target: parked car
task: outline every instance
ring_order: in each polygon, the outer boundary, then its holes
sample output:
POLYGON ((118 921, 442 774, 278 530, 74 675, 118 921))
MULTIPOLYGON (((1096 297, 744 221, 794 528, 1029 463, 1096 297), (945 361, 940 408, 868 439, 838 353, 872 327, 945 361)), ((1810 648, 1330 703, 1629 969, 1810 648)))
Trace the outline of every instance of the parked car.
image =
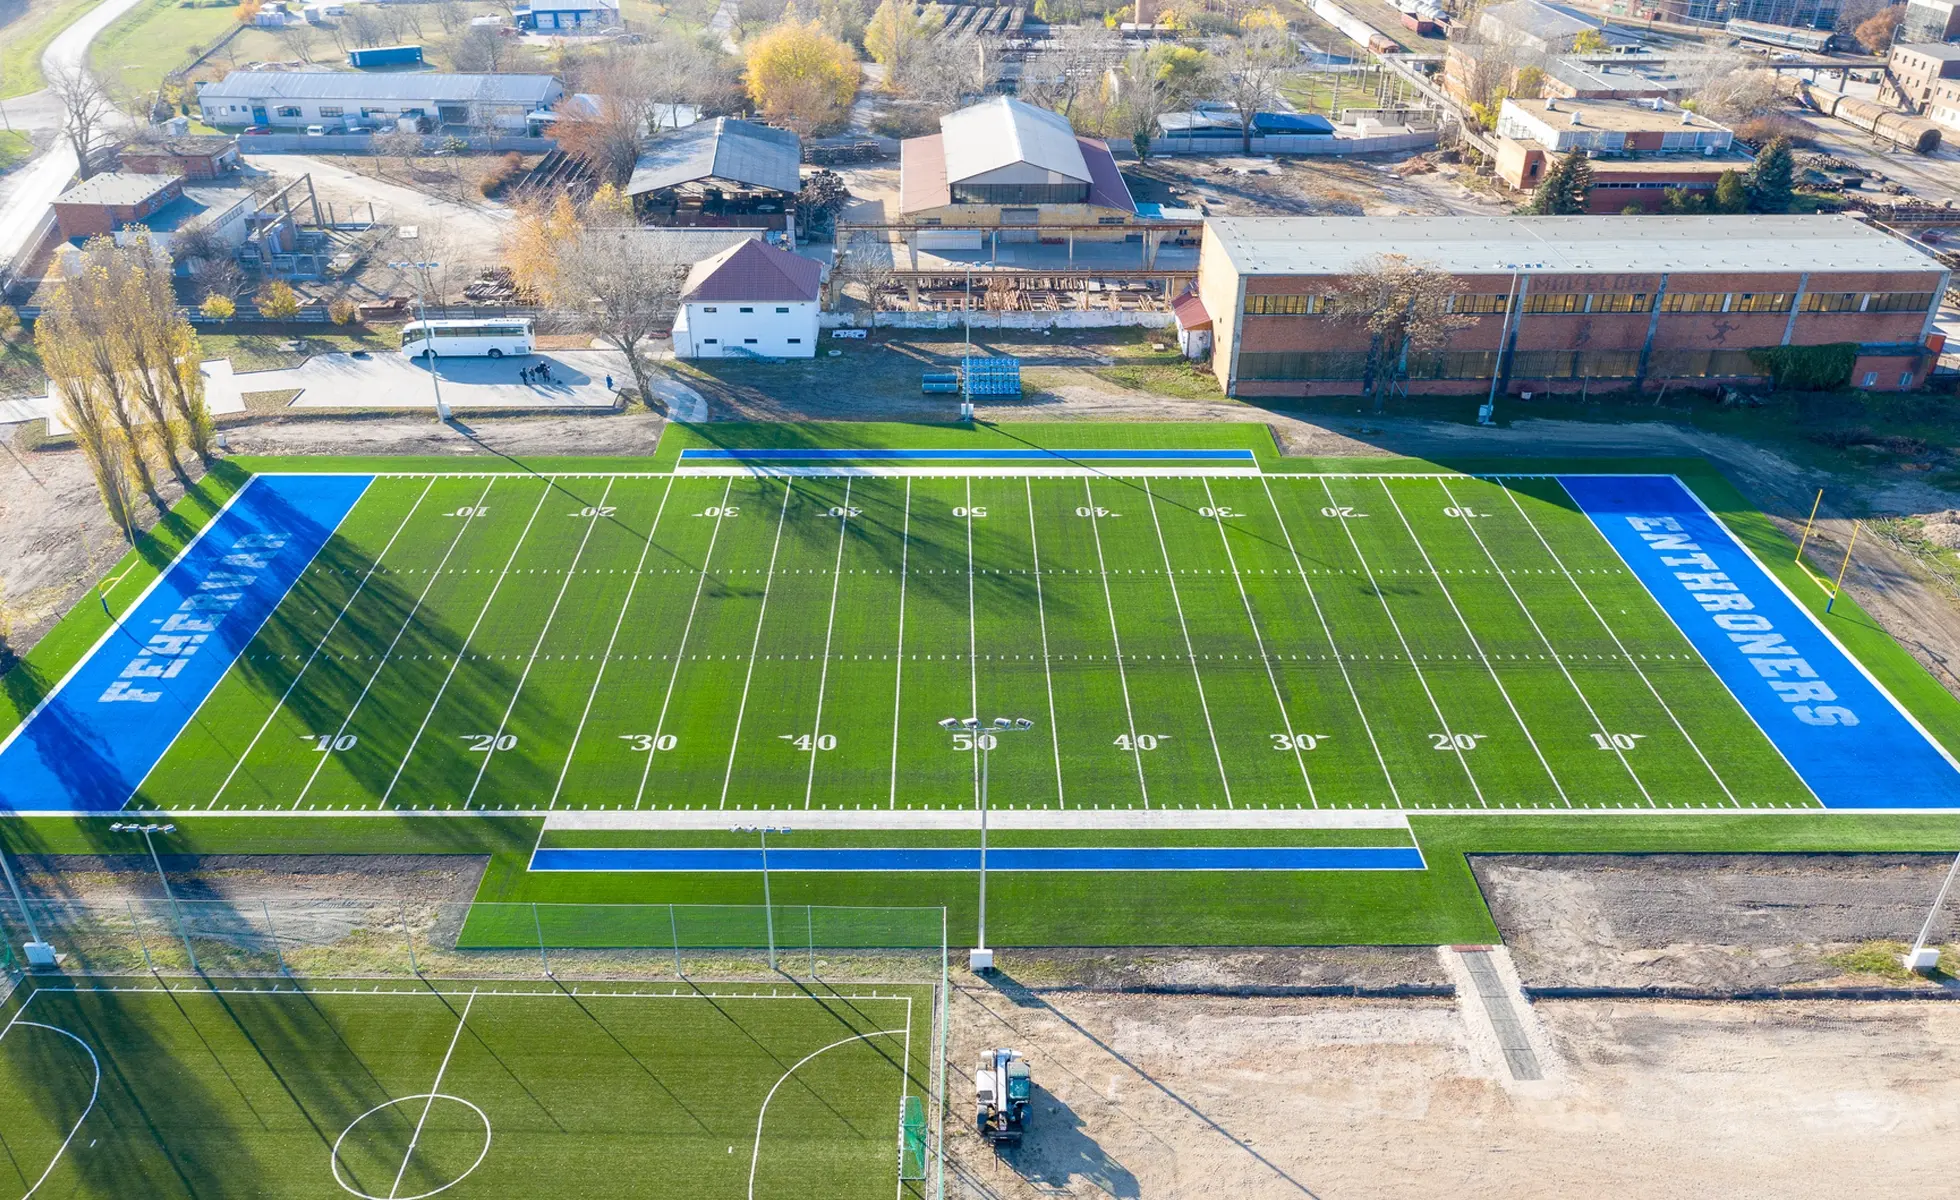
POLYGON ((269 126, 261 125, 254 125, 246 128, 243 132, 245 136, 252 136, 269 135, 274 132, 269 126))
POLYGON ((306 126, 305 135, 309 137, 316 137, 325 136, 326 130, 324 126, 319 124, 315 124, 306 126))

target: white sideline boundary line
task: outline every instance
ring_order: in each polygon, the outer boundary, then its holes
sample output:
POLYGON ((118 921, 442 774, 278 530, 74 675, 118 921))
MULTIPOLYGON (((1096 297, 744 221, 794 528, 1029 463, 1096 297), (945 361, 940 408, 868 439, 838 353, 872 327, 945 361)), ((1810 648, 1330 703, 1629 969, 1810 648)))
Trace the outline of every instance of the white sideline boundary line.
POLYGON ((635 797, 634 810, 640 808, 655 756, 659 753, 658 744, 664 732, 664 723, 685 657, 685 649, 713 561, 712 557, 726 513, 733 483, 732 477, 724 489, 707 549, 704 553, 695 591, 675 654, 675 661, 655 725, 653 746, 649 750, 635 797))
MULTIPOLYGON (((189 983, 181 987, 152 984, 121 986, 37 986, 35 993, 78 995, 109 994, 167 994, 175 996, 232 995, 297 997, 332 996, 384 999, 419 998, 484 998, 527 999, 736 1000, 870 1003, 875 1002, 910 1003, 909 995, 833 992, 820 995, 799 990, 788 992, 709 991, 688 987, 670 991, 618 990, 621 985, 599 985, 613 990, 593 990, 593 985, 515 988, 472 986, 467 990, 435 986, 303 987, 290 985, 262 987, 222 986, 189 983)), ((937 989, 935 984, 896 984, 888 986, 937 989)))
MULTIPOLYGON (((23 1194, 22 1200, 30 1200, 41 1188, 58 1165, 99 1099, 102 1071, 99 1058, 87 1042, 73 1032, 61 1027, 23 1019, 27 1009, 41 989, 37 987, 22 1002, 20 1007, 0 1032, 1 1041, 17 1026, 42 1029, 68 1038, 80 1046, 90 1057, 93 1069, 93 1081, 89 1101, 74 1123, 42 1173, 23 1194)), ((907 1061, 909 1064, 909 1032, 910 1022, 908 1018, 908 1050, 907 1061)))
POLYGON ((814 776, 820 753, 818 742, 822 734, 822 723, 837 601, 843 575, 842 559, 846 543, 852 480, 847 480, 839 518, 838 538, 833 569, 833 586, 829 604, 815 718, 812 733, 812 745, 806 783, 804 809, 810 809, 814 792, 814 776))
POLYGON ((1143 489, 1153 518, 1153 528, 1156 534, 1187 654, 1219 774, 1227 808, 1235 808, 1228 775, 1224 764, 1195 651, 1176 582, 1176 571, 1172 565, 1162 530, 1154 492, 1146 482, 1143 489))
POLYGON ((1165 477, 1187 477, 1197 474, 1216 476, 1255 476, 1261 473, 1256 465, 1229 467, 1154 467, 1132 466, 1111 468, 1056 466, 1003 467, 931 465, 909 466, 775 466, 759 463, 746 465, 676 466, 675 476, 804 477, 841 476, 880 477, 950 477, 954 478, 1017 477, 1071 478, 1082 477, 1121 478, 1165 477))
POLYGON ((442 1060, 426 1100, 424 1109, 418 1120, 389 1194, 390 1200, 398 1195, 402 1182, 436 1098, 441 1092, 441 1082, 467 1024, 468 1017, 477 996, 473 991, 465 1004, 448 1048, 442 1060))
MULTIPOLYGON (((969 711, 976 722, 980 722, 977 695, 977 608, 975 590, 975 566, 973 542, 972 489, 970 477, 965 483, 967 576, 969 611, 969 711)), ((981 767, 980 736, 975 736, 969 753, 971 764, 973 802, 976 808, 980 805, 981 767)))
POLYGON ((1146 809, 1150 806, 1147 785, 1140 752, 1136 745, 1137 730, 1127 680, 1122 648, 1109 585, 1109 578, 1099 531, 1099 518, 1089 479, 1085 477, 1084 482, 1102 586, 1104 590, 1120 684, 1124 699, 1127 726, 1132 743, 1132 755, 1135 760, 1142 801, 1146 809))
POLYGON ((718 807, 725 808, 735 762, 760 640, 766 620, 768 601, 772 591, 782 532, 786 519, 787 510, 794 488, 793 479, 784 489, 779 521, 772 548, 754 635, 745 672, 744 682, 724 776, 718 807))
MULTIPOLYGON (((1188 830, 1410 829, 1408 810, 1380 808, 1290 808, 1184 809, 1170 808, 1102 810, 1078 806, 1070 809, 991 809, 988 818, 991 829, 1071 831, 1188 830)), ((787 810, 560 810, 548 814, 542 832, 562 831, 703 830, 726 832, 733 817, 752 824, 782 818, 787 810)), ((978 830, 978 811, 960 807, 941 809, 824 809, 796 813, 798 830, 978 830)))
MULTIPOLYGON (((759 1161, 764 1122, 769 1104, 778 1089, 794 1075, 797 1070, 828 1051, 859 1042, 868 1042, 874 1038, 905 1034, 909 1037, 909 1020, 905 1030, 882 1030, 856 1034, 813 1051, 788 1069, 769 1090, 759 1111, 747 1189, 748 1200, 755 1200, 755 1176, 759 1161)), ((908 1018, 911 1012, 908 999, 908 1018)), ((909 1051, 905 1062, 909 1065, 909 1051)))
POLYGON ((900 589, 895 660, 893 732, 891 742, 890 788, 887 807, 895 812, 898 772, 900 719, 902 711, 902 687, 905 608, 909 575, 909 528, 912 485, 909 478, 906 483, 901 541, 900 589))
POLYGON ((1041 579, 1041 570, 1031 480, 1025 480, 1025 486, 1029 524, 1031 556, 1043 657, 1044 681, 1050 721, 1048 730, 1054 759, 1057 788, 1057 805, 1062 808, 1067 808, 1063 784, 1061 758, 1059 748, 1059 736, 1053 693, 1052 669, 1045 615, 1045 604, 1041 579))

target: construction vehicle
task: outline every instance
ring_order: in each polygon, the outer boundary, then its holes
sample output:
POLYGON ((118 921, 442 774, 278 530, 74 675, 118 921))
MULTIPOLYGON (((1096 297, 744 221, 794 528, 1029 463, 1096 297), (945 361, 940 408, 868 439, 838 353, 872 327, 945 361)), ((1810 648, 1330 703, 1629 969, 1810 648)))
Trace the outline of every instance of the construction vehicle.
POLYGON ((1023 1135, 1032 1092, 1031 1071, 1026 1059, 1016 1050, 1003 1048, 990 1051, 981 1060, 975 1074, 978 1132, 991 1143, 1018 1143, 1023 1135))

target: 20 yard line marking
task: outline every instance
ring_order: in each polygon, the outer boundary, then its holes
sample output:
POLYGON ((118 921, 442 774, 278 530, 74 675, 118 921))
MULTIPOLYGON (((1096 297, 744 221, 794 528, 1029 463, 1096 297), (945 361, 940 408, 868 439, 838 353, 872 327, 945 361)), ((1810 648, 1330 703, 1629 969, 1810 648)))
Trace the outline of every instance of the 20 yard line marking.
POLYGON ((782 531, 786 518, 788 504, 793 491, 794 477, 786 481, 778 525, 773 544, 754 637, 745 674, 744 684, 733 734, 718 807, 725 808, 728 791, 732 781, 732 769, 739 746, 739 740, 761 635, 764 627, 769 598, 771 593, 782 531))
POLYGON ((640 809, 660 738, 664 732, 664 724, 682 665, 686 660, 685 650, 712 561, 712 557, 727 508, 735 476, 730 476, 724 490, 697 580, 697 585, 675 654, 674 665, 655 725, 653 746, 649 749, 636 794, 634 809, 640 809))
POLYGON ((848 525, 852 480, 847 478, 846 487, 839 513, 839 533, 833 572, 833 586, 828 613, 816 713, 812 736, 810 763, 806 780, 805 808, 809 809, 813 798, 814 774, 819 755, 818 744, 821 736, 825 694, 837 600, 843 574, 841 565, 848 525))
POLYGON ((1228 808, 1235 807, 1220 748, 1218 744, 1206 694, 1176 582, 1176 574, 1171 563, 1163 533, 1153 490, 1146 478, 1143 486, 1150 508, 1168 580, 1198 695, 1228 808))
POLYGON ((424 1109, 416 1125, 402 1163, 395 1178, 389 1194, 391 1198, 397 1196, 429 1114, 440 1091, 441 1082, 465 1027, 476 993, 472 991, 466 1004, 426 1100, 424 1109))
MULTIPOLYGON (((336 729, 335 740, 348 728, 378 677, 386 667, 395 647, 413 624, 425 599, 443 573, 444 567, 476 518, 497 480, 493 478, 485 487, 460 524, 456 534, 433 570, 406 617, 380 658, 361 691, 336 729)), ((330 755, 322 754, 291 807, 296 809, 302 804, 330 755)))
MULTIPOLYGON (((1214 523, 1217 527, 1235 582, 1240 592, 1247 619, 1266 670, 1281 720, 1282 728, 1290 734, 1293 728, 1275 672, 1242 579, 1239 574, 1234 553, 1210 483, 1208 479, 1203 481, 1208 505, 1212 507, 1214 523)), ((1288 738, 1294 742, 1293 749, 1310 801, 1315 807, 1319 807, 1311 779, 1305 765, 1304 754, 1299 748, 1296 739, 1288 738)))
POLYGON ((517 540, 513 545, 501 570, 474 622, 454 655, 436 694, 410 743, 398 764, 380 803, 386 805, 438 707, 450 683, 465 657, 477 631, 488 613, 519 552, 524 544, 539 512, 552 494, 556 485, 548 484, 541 490, 539 500, 517 540))
POLYGON ((890 783, 888 807, 895 810, 898 773, 900 718, 901 714, 905 608, 909 565, 909 527, 912 480, 908 477, 906 481, 901 542, 900 594, 897 627, 897 651, 895 655, 894 706, 890 783))
POLYGON ((1543 645, 1585 708, 1597 729, 1650 806, 1655 806, 1654 798, 1639 778, 1625 752, 1613 743, 1611 733, 1572 675, 1564 660, 1545 633, 1476 527, 1476 523, 1458 503, 1447 482, 1439 478, 1437 482, 1451 508, 1459 514, 1457 518, 1468 529, 1519 608, 1524 614, 1543 645))
POLYGON ((1421 541, 1395 498, 1387 480, 1379 480, 1380 485, 1422 559, 1426 570, 1435 580, 1499 693, 1562 801, 1570 808, 1571 801, 1518 710, 1476 635, 1472 630, 1442 576, 1436 569, 1421 541))
MULTIPOLYGON (((1415 656, 1408 643, 1365 554, 1361 550, 1346 517, 1336 517, 1357 559, 1361 564, 1369 581, 1370 589, 1376 596, 1403 650, 1404 656, 1410 664, 1445 734, 1449 734, 1453 750, 1480 804, 1488 806, 1461 747, 1456 744, 1455 735, 1441 709, 1415 656)), ((1326 479, 1319 480, 1330 505, 1338 512, 1339 505, 1326 479)))
POLYGON ((602 519, 596 510, 603 510, 617 476, 608 478, 597 505, 592 506, 596 513, 589 518, 571 564, 565 572, 556 595, 499 722, 496 732, 484 754, 479 770, 465 799, 464 808, 471 807, 492 760, 498 752, 496 746, 508 728, 510 720, 530 674, 537 661, 571 583, 576 577, 579 564, 593 534, 602 519))
POLYGON ((215 806, 270 726, 284 709, 286 704, 366 586, 417 511, 436 481, 432 475, 397 529, 361 577, 355 589, 336 614, 333 620, 242 752, 237 757, 206 807, 215 806))
POLYGON ((1046 625, 1034 501, 1030 477, 1024 477, 1027 499, 1035 589, 1043 655, 1044 679, 1050 716, 1049 734, 1053 751, 1057 786, 1058 807, 1066 808, 1059 748, 1059 731, 1056 721, 1048 638, 1046 625))
POLYGON ((1109 584, 1109 576, 1100 539, 1097 510, 1090 481, 1085 475, 1083 479, 1088 510, 1098 561, 1098 573, 1104 590, 1121 690, 1123 694, 1127 721, 1142 799, 1145 807, 1150 807, 1140 750, 1136 744, 1136 727, 1113 605, 1109 584))

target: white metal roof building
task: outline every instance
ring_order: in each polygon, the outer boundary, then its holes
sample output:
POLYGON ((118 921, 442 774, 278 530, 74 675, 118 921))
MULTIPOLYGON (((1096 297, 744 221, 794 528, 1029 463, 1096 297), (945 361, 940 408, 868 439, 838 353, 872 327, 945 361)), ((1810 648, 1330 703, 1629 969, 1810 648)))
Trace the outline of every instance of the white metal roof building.
POLYGON ((377 74, 335 71, 232 71, 221 80, 199 85, 198 96, 205 123, 217 126, 261 125, 299 127, 312 124, 341 125, 351 121, 390 125, 401 116, 427 117, 441 124, 523 130, 532 114, 547 111, 565 95, 559 80, 549 75, 401 72, 377 74))
POLYGON ((1077 136, 1063 116, 1008 97, 996 97, 941 117, 941 133, 905 140, 901 145, 900 214, 921 223, 1036 224, 1049 218, 1125 224, 1137 207, 1105 142, 1077 136))
POLYGON ((947 115, 941 121, 946 177, 955 197, 992 185, 1048 185, 1073 189, 1072 199, 1084 198, 1093 179, 1075 134, 1065 117, 1002 95, 947 115))

